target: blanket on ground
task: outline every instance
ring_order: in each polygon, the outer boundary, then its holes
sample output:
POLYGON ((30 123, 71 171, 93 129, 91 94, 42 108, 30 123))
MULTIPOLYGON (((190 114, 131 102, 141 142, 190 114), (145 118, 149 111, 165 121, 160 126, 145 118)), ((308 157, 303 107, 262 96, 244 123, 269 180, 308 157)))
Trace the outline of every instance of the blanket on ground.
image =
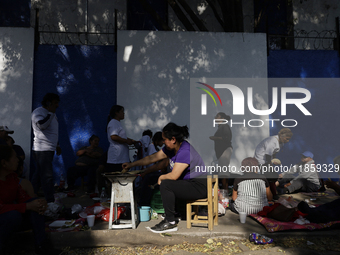
POLYGON ((273 219, 265 217, 263 217, 257 214, 251 214, 249 215, 265 227, 268 232, 275 232, 289 230, 311 230, 309 231, 327 228, 335 225, 340 223, 340 221, 336 221, 325 223, 309 223, 302 225, 293 222, 293 221, 289 222, 285 222, 277 221, 273 219))

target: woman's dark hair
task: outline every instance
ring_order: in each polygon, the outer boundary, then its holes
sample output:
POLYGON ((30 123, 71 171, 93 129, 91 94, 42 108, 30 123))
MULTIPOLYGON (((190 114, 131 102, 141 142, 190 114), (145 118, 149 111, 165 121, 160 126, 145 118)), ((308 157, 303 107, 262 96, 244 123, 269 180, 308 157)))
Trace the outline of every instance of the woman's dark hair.
POLYGON ((18 176, 18 177, 22 177, 23 171, 23 166, 24 162, 22 158, 18 157, 18 166, 16 172, 18 176))
POLYGON ((47 107, 48 105, 48 103, 50 103, 55 100, 60 101, 59 95, 58 95, 54 93, 47 93, 43 98, 41 103, 43 107, 47 107))
POLYGON ((143 131, 142 136, 143 136, 147 135, 151 138, 153 134, 151 130, 149 129, 143 131))
POLYGON ((12 143, 13 145, 15 143, 14 139, 10 136, 7 136, 6 138, 6 142, 10 140, 12 143))
POLYGON ((124 109, 124 107, 119 105, 113 105, 110 110, 110 112, 108 116, 107 123, 108 124, 111 120, 115 118, 117 112, 118 112, 123 109, 124 109))
MULTIPOLYGON (((15 153, 13 149, 8 145, 0 145, 0 164, 2 160, 9 161, 10 157, 11 159, 12 153, 15 153)), ((1 168, 1 164, 0 166, 1 168)))
POLYGON ((99 137, 98 136, 93 134, 89 139, 89 143, 91 143, 94 139, 98 138, 99 140, 99 137))
POLYGON ((258 172, 259 168, 259 164, 257 159, 253 157, 249 157, 242 160, 244 161, 241 162, 241 166, 244 167, 244 170, 250 172, 258 172))
POLYGON ((216 115, 218 115, 223 119, 228 120, 226 121, 230 121, 230 116, 225 114, 224 112, 220 112, 216 115))
POLYGON ((172 139, 172 137, 175 137, 178 142, 180 143, 184 141, 184 139, 188 138, 189 136, 188 128, 185 124, 185 126, 179 126, 174 123, 170 122, 164 127, 162 131, 163 131, 165 137, 169 139, 172 139))
POLYGON ((156 132, 152 138, 152 141, 154 144, 158 142, 156 141, 160 141, 163 140, 162 136, 162 132, 158 131, 160 132, 156 132))

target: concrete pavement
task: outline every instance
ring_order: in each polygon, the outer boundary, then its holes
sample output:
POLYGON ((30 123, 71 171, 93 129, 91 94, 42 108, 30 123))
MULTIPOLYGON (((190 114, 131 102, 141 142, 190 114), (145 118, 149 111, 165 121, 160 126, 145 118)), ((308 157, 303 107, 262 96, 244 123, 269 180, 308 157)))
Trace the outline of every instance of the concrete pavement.
MULTIPOLYGON (((209 231, 206 224, 195 225, 190 229, 186 229, 186 221, 179 221, 179 231, 170 233, 172 236, 164 236, 147 231, 146 227, 151 227, 158 223, 161 219, 155 220, 151 220, 148 222, 140 222, 136 229, 120 229, 108 230, 108 222, 96 221, 95 225, 90 231, 74 232, 56 232, 50 233, 53 243, 58 247, 88 247, 111 246, 118 246, 122 247, 146 245, 171 245, 186 242, 204 243, 208 237, 220 237, 233 239, 244 238, 248 238, 249 234, 253 232, 257 232, 263 234, 272 238, 289 236, 304 237, 332 236, 336 235, 340 236, 340 229, 332 229, 317 231, 286 231, 282 232, 268 233, 265 228, 250 217, 247 217, 246 224, 241 224, 239 220, 239 216, 227 210, 226 215, 219 217, 219 224, 211 231, 209 231)), ((65 198, 63 201, 66 207, 71 207, 74 203, 79 203, 85 207, 94 203, 88 196, 80 192, 76 198, 65 198)), ((314 203, 322 203, 326 201, 330 201, 334 199, 326 197, 315 201, 314 203)), ((303 200, 308 197, 301 194, 295 194, 294 197, 300 200, 303 200)))

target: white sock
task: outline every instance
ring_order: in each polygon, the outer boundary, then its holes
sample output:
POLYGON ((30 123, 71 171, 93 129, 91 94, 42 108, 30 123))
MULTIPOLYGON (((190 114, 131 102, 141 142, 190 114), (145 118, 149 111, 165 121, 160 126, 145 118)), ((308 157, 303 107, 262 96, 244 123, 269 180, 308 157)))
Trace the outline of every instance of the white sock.
POLYGON ((175 224, 177 222, 173 221, 168 223, 172 224, 175 224))

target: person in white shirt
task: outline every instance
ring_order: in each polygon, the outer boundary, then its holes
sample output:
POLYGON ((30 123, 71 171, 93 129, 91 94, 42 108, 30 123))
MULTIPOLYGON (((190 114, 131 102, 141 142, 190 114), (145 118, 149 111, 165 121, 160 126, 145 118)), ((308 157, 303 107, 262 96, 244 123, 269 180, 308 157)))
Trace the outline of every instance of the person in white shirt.
POLYGON ((32 113, 31 118, 34 137, 32 150, 36 165, 36 169, 33 170, 31 180, 35 193, 38 193, 40 186, 42 186, 45 198, 48 203, 54 202, 54 194, 53 171, 53 166, 52 164, 55 151, 59 156, 61 153, 61 149, 58 144, 58 130, 59 126, 56 111, 59 106, 60 99, 58 95, 53 93, 47 93, 43 98, 41 107, 36 108, 32 113))
POLYGON ((110 144, 109 147, 107 157, 108 155, 107 161, 106 172, 118 172, 122 171, 122 164, 126 162, 130 162, 129 153, 129 149, 128 145, 133 145, 136 141, 127 137, 126 133, 120 122, 120 121, 124 119, 125 114, 124 111, 124 107, 119 105, 114 105, 111 109, 108 117, 107 134, 108 140, 110 144))

